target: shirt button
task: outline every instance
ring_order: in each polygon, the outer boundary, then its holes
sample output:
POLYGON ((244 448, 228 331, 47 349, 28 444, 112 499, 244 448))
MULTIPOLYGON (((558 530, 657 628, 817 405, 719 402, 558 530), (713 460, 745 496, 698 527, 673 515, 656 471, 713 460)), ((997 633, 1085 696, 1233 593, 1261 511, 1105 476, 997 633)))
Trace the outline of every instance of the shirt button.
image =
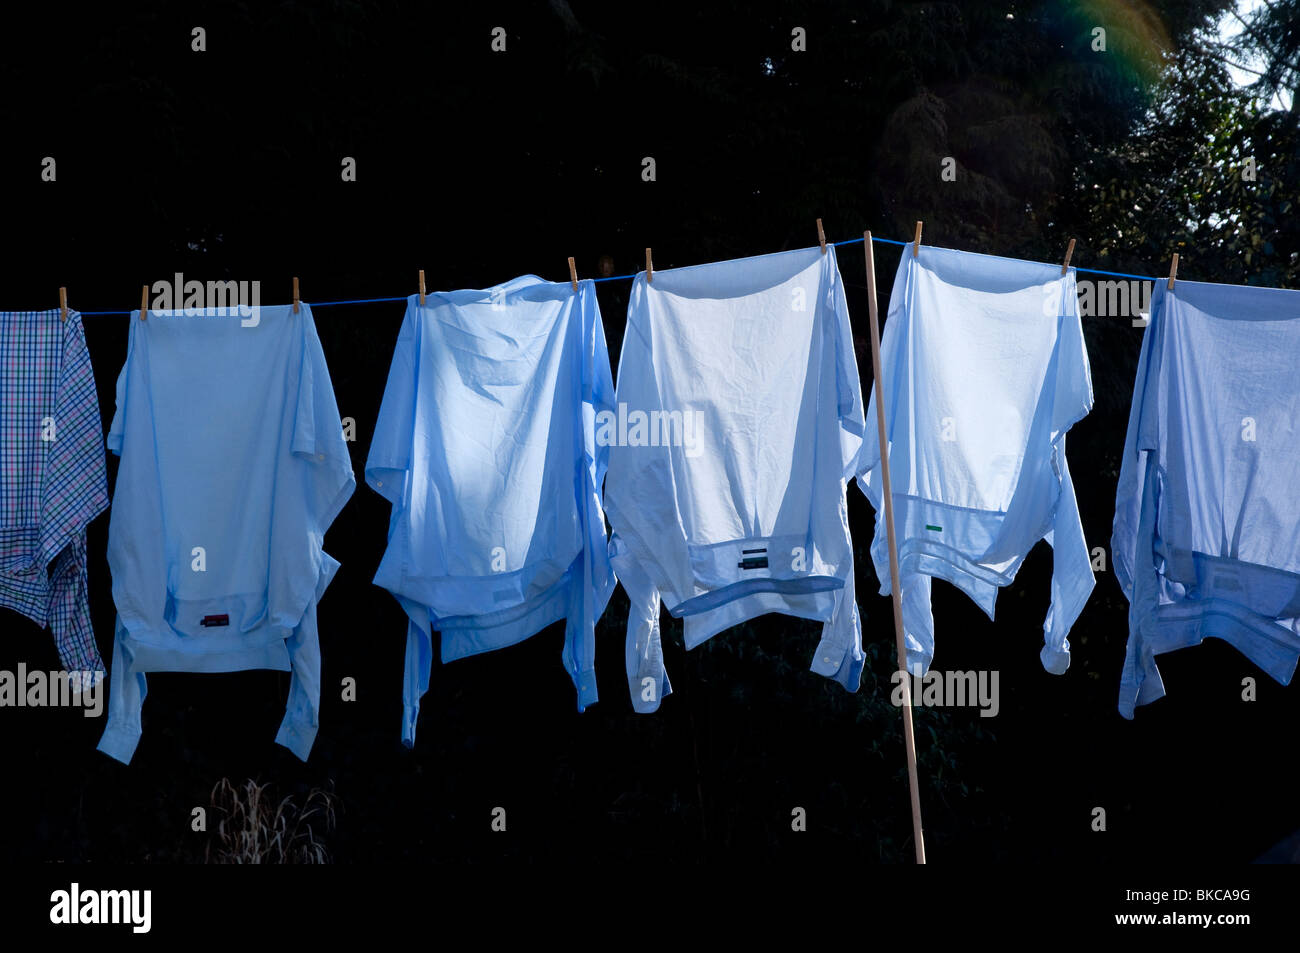
POLYGON ((324 460, 326 455, 322 453, 318 455, 319 460, 324 460))

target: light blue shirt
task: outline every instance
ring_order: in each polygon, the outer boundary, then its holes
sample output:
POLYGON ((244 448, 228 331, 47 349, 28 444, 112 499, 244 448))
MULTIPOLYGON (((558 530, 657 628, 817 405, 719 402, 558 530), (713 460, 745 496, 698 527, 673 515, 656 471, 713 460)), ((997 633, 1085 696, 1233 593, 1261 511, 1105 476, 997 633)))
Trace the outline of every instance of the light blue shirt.
POLYGON ((246 326, 239 314, 150 312, 145 322, 131 315, 127 358, 118 378, 116 408, 107 443, 120 458, 109 527, 108 558, 117 613, 108 722, 98 750, 129 763, 140 736, 146 671, 225 672, 252 669, 292 671, 287 711, 276 740, 305 761, 318 731, 320 657, 315 606, 340 564, 322 550, 325 532, 356 486, 326 363, 308 305, 295 314, 290 306, 262 307, 257 321, 246 326))
POLYGON ((1156 280, 1149 323, 1144 334, 1117 495, 1112 544, 1116 574, 1130 603, 1129 637, 1118 706, 1122 716, 1132 719, 1135 707, 1161 698, 1165 692, 1155 657, 1215 637, 1225 640, 1280 683, 1288 684, 1300 656, 1300 436, 1296 435, 1300 412, 1300 291, 1177 281, 1173 290, 1156 280))
POLYGON ((608 558, 601 494, 608 449, 595 443, 594 419, 612 403, 613 386, 594 282, 553 283, 525 275, 495 288, 427 294, 425 306, 409 298, 366 467, 367 483, 392 503, 388 546, 374 581, 396 597, 408 615, 402 740, 413 746, 420 701, 429 686, 433 629, 440 631, 443 662, 515 644, 562 618, 567 621, 562 661, 577 690, 579 711, 597 700, 594 628, 616 583, 608 558))
MULTIPOLYGON (((883 383, 908 666, 916 675, 927 672, 935 651, 930 578, 945 579, 967 593, 992 620, 998 588, 1010 584, 1031 547, 1044 537, 1053 548, 1052 602, 1045 624, 1041 662, 1048 671, 1062 674, 1069 666, 1068 632, 1089 597, 1094 580, 1065 454, 1065 432, 1091 409, 1093 397, 1072 269, 1062 276, 1061 267, 923 246, 917 258, 905 247, 895 279, 882 342, 883 383)), ((878 430, 870 427, 863 446, 859 483, 878 513, 871 552, 883 595, 891 594, 888 546, 883 515, 878 430)), ((867 416, 876 419, 874 393, 867 416)))
POLYGON ((846 490, 861 443, 864 417, 852 337, 834 246, 823 253, 816 247, 731 261, 638 274, 633 283, 619 368, 616 417, 597 430, 612 447, 606 493, 614 567, 631 601, 624 658, 634 709, 652 712, 672 689, 662 662, 660 603, 683 622, 687 649, 747 619, 773 612, 824 622, 811 669, 854 691, 859 687, 864 658, 853 584, 853 553, 847 518, 846 490))

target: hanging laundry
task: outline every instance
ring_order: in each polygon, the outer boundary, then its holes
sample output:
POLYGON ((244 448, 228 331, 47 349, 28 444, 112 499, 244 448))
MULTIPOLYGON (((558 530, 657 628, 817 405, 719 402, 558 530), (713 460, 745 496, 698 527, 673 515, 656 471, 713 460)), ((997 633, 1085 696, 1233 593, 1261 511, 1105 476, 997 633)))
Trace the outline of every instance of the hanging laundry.
POLYGON ((824 622, 811 669, 856 692, 864 662, 853 578, 853 550, 847 522, 846 490, 863 435, 863 407, 843 287, 833 246, 793 251, 637 275, 633 283, 619 368, 616 416, 599 421, 598 434, 612 445, 605 501, 611 522, 613 565, 631 600, 624 659, 634 709, 652 712, 672 689, 662 663, 660 603, 683 622, 687 649, 745 620, 773 612, 824 622))
POLYGON ((611 405, 613 388, 594 282, 552 283, 527 275, 491 289, 428 294, 424 306, 415 295, 408 302, 366 467, 366 482, 392 504, 388 545, 374 582, 392 592, 408 615, 402 741, 413 746, 420 702, 429 687, 433 631, 440 631, 443 662, 516 644, 562 618, 566 623, 562 661, 577 690, 579 712, 597 700, 594 629, 616 583, 608 559, 601 495, 608 450, 595 442, 594 416, 611 405))
POLYGON ((88 604, 86 526, 108 507, 107 473, 97 393, 80 314, 70 310, 62 322, 60 309, 37 312, 0 312, 0 603, 51 629, 63 668, 71 674, 74 687, 89 687, 103 676, 104 665, 94 639, 88 604))
MULTIPOLYGON (((1061 267, 922 246, 917 257, 906 247, 896 274, 882 345, 883 382, 908 665, 915 675, 927 673, 935 650, 930 578, 945 579, 964 591, 992 620, 998 588, 1010 584, 1031 547, 1042 538, 1053 547, 1052 603, 1044 625, 1043 667, 1062 674, 1069 666, 1068 633, 1095 585, 1065 453, 1065 433, 1093 406, 1091 379, 1078 310, 1074 270, 1061 275, 1061 267)), ((888 545, 883 517, 879 439, 874 427, 865 437, 858 481, 878 513, 871 552, 883 595, 891 594, 888 545)), ((868 414, 876 416, 874 394, 868 414)))
POLYGON ((316 738, 321 683, 317 604, 340 564, 323 550, 324 534, 356 487, 327 366, 308 304, 301 303, 297 314, 290 305, 262 307, 256 321, 248 322, 233 308, 200 312, 151 312, 145 322, 131 316, 127 358, 117 381, 117 407, 108 438, 109 448, 120 456, 109 531, 108 558, 117 613, 108 722, 98 750, 129 763, 140 737, 146 672, 224 672, 266 668, 292 672, 287 710, 276 740, 305 761, 316 738))
POLYGON ((1300 485, 1300 379, 1295 366, 1300 347, 1300 291, 1177 281, 1173 290, 1156 280, 1148 325, 1144 333, 1118 488, 1112 542, 1115 571, 1129 603, 1129 637, 1118 706, 1123 717, 1166 694, 1155 657, 1214 637, 1226 641, 1280 683, 1288 685, 1300 656, 1300 516, 1295 489, 1300 485))

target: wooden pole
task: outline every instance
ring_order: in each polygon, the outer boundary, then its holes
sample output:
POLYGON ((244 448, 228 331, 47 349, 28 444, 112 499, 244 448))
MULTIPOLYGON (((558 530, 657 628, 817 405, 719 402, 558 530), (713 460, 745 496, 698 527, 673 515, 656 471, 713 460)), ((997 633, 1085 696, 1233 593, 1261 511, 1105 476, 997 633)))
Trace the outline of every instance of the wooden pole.
MULTIPOLYGON (((893 607, 896 635, 898 666, 904 689, 902 711, 916 860, 918 864, 926 864, 920 803, 915 740, 912 712, 911 681, 907 670, 905 637, 902 610, 900 575, 898 560, 889 461, 885 402, 882 378, 882 364, 872 240, 871 232, 867 230, 864 234, 873 369, 877 424, 881 456, 882 494, 887 534, 893 607)), ((919 234, 915 247, 919 248, 919 234)))

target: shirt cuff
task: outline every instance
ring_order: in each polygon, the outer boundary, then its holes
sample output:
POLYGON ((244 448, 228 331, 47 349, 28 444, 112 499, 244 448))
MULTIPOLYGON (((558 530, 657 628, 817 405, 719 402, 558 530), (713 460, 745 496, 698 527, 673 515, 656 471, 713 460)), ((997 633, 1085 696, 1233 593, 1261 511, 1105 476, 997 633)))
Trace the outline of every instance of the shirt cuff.
POLYGON ((1060 650, 1045 644, 1040 653, 1040 658, 1045 670, 1052 674, 1059 675, 1066 672, 1070 664, 1070 654, 1068 650, 1060 650))
POLYGON ((414 744, 419 712, 419 705, 404 705, 402 732, 402 744, 408 749, 413 748, 414 744))
POLYGON ((653 713, 658 710, 663 699, 672 693, 671 684, 666 674, 661 670, 657 678, 652 674, 643 675, 633 678, 629 683, 632 706, 636 713, 653 713), (657 683, 654 697, 648 699, 644 697, 644 680, 647 676, 657 683))
POLYGON ((285 747, 303 762, 307 761, 317 734, 317 727, 313 725, 303 725, 292 723, 287 719, 282 723, 276 738, 276 743, 285 747))
POLYGON ((587 670, 574 674, 574 680, 578 696, 578 712, 584 712, 587 706, 598 701, 597 684, 594 670, 587 670))
POLYGON ((124 764, 130 763, 141 736, 141 730, 137 728, 133 729, 120 726, 108 725, 105 730, 98 745, 98 750, 124 764))

